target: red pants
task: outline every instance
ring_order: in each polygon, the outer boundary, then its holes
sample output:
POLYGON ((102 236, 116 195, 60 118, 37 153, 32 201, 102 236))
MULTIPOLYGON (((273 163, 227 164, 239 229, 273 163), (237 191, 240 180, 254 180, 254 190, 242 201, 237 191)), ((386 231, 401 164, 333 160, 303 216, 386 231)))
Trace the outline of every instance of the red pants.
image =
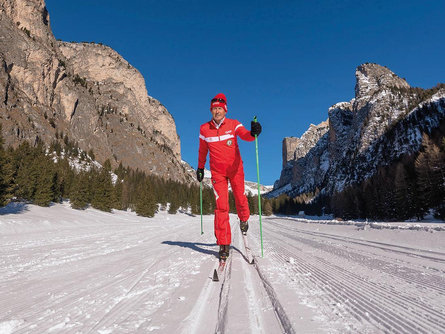
POLYGON ((218 245, 227 245, 231 244, 231 231, 229 219, 229 207, 228 180, 230 183, 234 197, 238 216, 241 221, 246 221, 250 218, 250 213, 247 199, 244 193, 244 173, 242 167, 234 173, 228 176, 216 173, 212 171, 212 182, 214 190, 216 202, 214 225, 214 230, 218 245))

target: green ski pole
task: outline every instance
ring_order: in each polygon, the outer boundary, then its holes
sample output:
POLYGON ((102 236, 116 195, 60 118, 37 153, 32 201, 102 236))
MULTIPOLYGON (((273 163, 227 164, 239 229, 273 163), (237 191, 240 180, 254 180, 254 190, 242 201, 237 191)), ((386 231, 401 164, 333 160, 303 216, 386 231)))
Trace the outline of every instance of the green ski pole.
MULTIPOLYGON (((261 249, 261 256, 264 257, 263 246, 262 222, 262 215, 261 202, 260 183, 259 168, 258 147, 258 139, 256 134, 255 136, 255 140, 256 156, 257 176, 258 196, 258 203, 259 215, 260 229, 261 249)), ((257 123, 257 118, 255 115, 253 121, 257 123)))
POLYGON ((202 181, 200 181, 200 206, 201 222, 201 236, 204 232, 203 231, 203 213, 202 196, 202 181))

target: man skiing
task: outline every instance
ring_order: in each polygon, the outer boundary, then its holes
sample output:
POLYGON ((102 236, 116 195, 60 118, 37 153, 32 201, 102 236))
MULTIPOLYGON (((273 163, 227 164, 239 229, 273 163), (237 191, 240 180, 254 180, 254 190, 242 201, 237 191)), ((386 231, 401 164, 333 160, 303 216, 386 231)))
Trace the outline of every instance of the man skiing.
POLYGON ((204 176, 204 168, 208 151, 210 151, 210 168, 212 176, 212 183, 215 195, 216 205, 214 223, 214 230, 217 243, 220 247, 219 254, 220 261, 225 261, 229 255, 229 251, 231 242, 231 232, 229 220, 229 209, 228 182, 229 180, 234 195, 237 212, 240 222, 241 231, 245 234, 248 229, 248 221, 250 214, 247 198, 244 193, 244 175, 243 166, 237 141, 237 136, 246 141, 254 141, 256 136, 260 135, 262 128, 259 122, 251 122, 251 131, 248 131, 239 121, 226 118, 227 108, 227 100, 224 94, 220 93, 215 96, 211 101, 210 109, 212 114, 212 120, 201 125, 199 139, 199 153, 197 175, 198 182, 201 182, 204 176))

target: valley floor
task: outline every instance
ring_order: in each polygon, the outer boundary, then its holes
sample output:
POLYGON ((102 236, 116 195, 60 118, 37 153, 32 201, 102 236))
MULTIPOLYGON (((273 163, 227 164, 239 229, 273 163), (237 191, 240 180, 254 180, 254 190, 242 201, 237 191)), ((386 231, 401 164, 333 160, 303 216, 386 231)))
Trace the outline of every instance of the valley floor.
POLYGON ((261 257, 258 217, 252 217, 248 234, 249 242, 255 256, 255 265, 247 263, 236 216, 231 216, 233 235, 231 257, 221 282, 212 282, 211 277, 217 261, 217 248, 213 234, 213 216, 204 216, 204 234, 200 236, 200 218, 181 213, 174 215, 161 212, 151 219, 139 217, 130 212, 117 211, 106 213, 92 209, 81 211, 73 210, 65 203, 46 208, 16 203, 0 210, 0 333, 217 333, 443 333, 445 328, 445 231, 432 228, 419 230, 399 229, 379 229, 353 225, 331 225, 305 219, 272 216, 263 218, 264 258, 261 257))

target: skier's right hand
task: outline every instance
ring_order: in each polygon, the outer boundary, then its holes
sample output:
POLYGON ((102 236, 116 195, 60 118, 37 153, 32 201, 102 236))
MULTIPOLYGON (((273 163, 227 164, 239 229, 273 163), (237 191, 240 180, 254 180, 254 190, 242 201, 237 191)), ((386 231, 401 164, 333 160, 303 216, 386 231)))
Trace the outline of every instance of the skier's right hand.
POLYGON ((196 173, 198 181, 201 182, 203 180, 204 176, 204 169, 202 168, 198 168, 196 173))

